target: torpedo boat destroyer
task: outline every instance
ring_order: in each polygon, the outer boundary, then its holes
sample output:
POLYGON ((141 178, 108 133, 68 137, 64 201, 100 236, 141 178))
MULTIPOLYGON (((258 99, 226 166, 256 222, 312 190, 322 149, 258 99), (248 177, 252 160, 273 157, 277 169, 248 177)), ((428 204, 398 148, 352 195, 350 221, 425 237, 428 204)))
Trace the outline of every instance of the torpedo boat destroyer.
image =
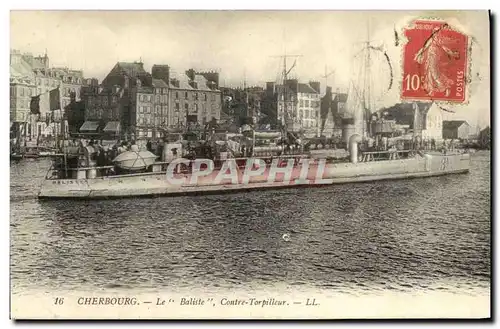
POLYGON ((127 151, 115 157, 111 166, 96 166, 94 146, 79 147, 56 156, 38 195, 41 198, 104 198, 186 194, 216 192, 233 192, 252 189, 306 187, 344 183, 367 182, 381 180, 426 177, 449 174, 468 173, 470 165, 470 155, 466 153, 427 152, 418 150, 395 150, 367 152, 359 152, 360 135, 354 134, 349 137, 347 145, 348 158, 316 156, 299 148, 288 148, 284 146, 255 146, 254 137, 252 145, 247 148, 249 153, 234 157, 227 151, 231 141, 215 141, 215 150, 212 157, 193 158, 193 154, 183 158, 182 143, 165 143, 161 158, 148 151, 127 151))

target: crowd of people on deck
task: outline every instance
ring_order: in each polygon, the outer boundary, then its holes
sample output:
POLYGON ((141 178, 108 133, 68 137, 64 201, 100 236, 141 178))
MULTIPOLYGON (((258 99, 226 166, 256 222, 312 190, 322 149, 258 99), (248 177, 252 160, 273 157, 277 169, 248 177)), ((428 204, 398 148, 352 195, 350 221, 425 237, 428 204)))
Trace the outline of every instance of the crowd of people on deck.
POLYGON ((95 161, 97 166, 103 166, 112 165, 114 160, 118 155, 128 151, 134 152, 138 152, 146 150, 151 152, 157 156, 161 156, 163 151, 163 141, 153 142, 149 140, 144 144, 139 144, 134 140, 125 141, 119 140, 115 141, 115 143, 105 143, 104 141, 95 139, 73 139, 71 140, 60 141, 59 147, 63 150, 63 145, 67 153, 77 152, 80 153, 82 148, 87 148, 87 152, 90 152, 91 160, 95 161))

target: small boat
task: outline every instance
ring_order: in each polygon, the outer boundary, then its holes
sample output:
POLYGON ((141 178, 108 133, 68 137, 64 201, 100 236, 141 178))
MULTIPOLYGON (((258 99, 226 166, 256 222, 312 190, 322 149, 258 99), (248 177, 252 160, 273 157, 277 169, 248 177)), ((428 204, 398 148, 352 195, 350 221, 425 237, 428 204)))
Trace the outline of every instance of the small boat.
POLYGON ((35 159, 45 157, 49 157, 56 154, 57 153, 53 150, 45 150, 33 148, 25 152, 17 152, 11 153, 10 158, 14 160, 27 159, 35 159))
POLYGON ((143 170, 154 164, 157 157, 156 155, 148 151, 127 151, 118 155, 113 161, 114 164, 121 169, 133 171, 139 170, 143 170))

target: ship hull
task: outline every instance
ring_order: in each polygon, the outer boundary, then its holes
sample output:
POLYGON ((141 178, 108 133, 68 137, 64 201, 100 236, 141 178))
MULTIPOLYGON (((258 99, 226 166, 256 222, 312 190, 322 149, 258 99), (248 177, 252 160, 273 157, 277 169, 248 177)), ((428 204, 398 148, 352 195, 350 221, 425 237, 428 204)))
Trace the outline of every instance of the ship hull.
POLYGON ((272 175, 267 167, 261 175, 253 176, 245 181, 242 170, 238 172, 237 177, 224 179, 216 178, 221 172, 215 171, 208 175, 194 178, 192 174, 177 174, 173 177, 178 180, 184 180, 182 184, 173 184, 167 177, 166 173, 154 173, 99 177, 91 179, 70 179, 44 180, 38 197, 42 199, 66 198, 77 199, 91 199, 125 197, 129 197, 215 193, 234 193, 241 191, 260 189, 295 188, 316 187, 334 184, 356 183, 386 180, 420 178, 452 174, 467 173, 470 167, 470 154, 458 154, 456 155, 437 155, 408 159, 351 163, 327 163, 322 165, 317 163, 309 165, 304 169, 304 165, 294 165, 289 174, 279 173, 272 175), (271 174, 273 179, 269 179, 271 174))

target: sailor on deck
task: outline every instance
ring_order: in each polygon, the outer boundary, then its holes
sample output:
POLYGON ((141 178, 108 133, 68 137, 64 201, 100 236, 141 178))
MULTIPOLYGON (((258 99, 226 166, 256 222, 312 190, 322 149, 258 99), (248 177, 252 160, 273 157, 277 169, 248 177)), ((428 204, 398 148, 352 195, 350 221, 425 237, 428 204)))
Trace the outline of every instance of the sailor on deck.
POLYGON ((120 154, 127 151, 127 146, 126 148, 127 142, 124 141, 124 143, 123 141, 120 147, 118 147, 118 154, 120 154))
POLYGON ((130 147, 130 151, 135 152, 139 152, 139 148, 137 144, 136 145, 135 141, 132 141, 130 147))

